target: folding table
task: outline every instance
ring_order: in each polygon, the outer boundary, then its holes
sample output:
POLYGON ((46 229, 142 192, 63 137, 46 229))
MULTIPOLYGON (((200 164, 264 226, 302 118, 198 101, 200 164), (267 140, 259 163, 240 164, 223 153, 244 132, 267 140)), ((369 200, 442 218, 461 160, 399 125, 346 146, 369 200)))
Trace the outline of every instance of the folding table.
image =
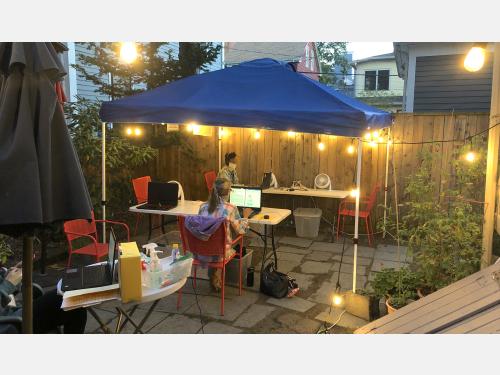
MULTIPOLYGON (((256 224, 260 224, 264 226, 264 233, 259 233, 258 231, 252 230, 255 233, 263 240, 264 246, 261 269, 263 269, 265 263, 270 257, 274 257, 274 261, 277 268, 278 268, 278 262, 276 250, 274 231, 274 227, 291 215, 291 210, 285 209, 262 207, 261 212, 250 219, 248 219, 249 223, 256 224), (270 239, 272 252, 268 254, 268 239, 270 239), (269 219, 264 219, 264 215, 269 215, 269 219)), ((175 208, 168 210, 156 210, 140 209, 135 206, 130 207, 128 211, 140 213, 156 214, 170 216, 190 216, 197 215, 200 207, 203 203, 202 201, 198 201, 180 200, 175 208)))

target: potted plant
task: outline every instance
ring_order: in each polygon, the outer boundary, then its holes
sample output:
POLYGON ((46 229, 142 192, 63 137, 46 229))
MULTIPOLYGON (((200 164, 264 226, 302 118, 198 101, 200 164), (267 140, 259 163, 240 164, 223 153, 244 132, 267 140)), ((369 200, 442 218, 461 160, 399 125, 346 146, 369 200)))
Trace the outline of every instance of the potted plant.
POLYGON ((417 297, 416 290, 418 285, 416 273, 408 267, 403 267, 398 270, 391 268, 386 268, 376 273, 374 280, 370 282, 370 284, 376 297, 386 299, 386 304, 388 313, 392 313, 397 309, 402 307, 412 301, 417 297))

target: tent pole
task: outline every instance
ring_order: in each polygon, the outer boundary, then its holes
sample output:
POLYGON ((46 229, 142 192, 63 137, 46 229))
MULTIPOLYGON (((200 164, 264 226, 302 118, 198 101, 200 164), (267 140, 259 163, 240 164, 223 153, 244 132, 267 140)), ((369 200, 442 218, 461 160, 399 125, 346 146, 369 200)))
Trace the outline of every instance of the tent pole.
POLYGON ((383 228, 383 237, 385 240, 386 232, 386 226, 387 210, 387 206, 388 184, 388 179, 389 157, 389 153, 391 132, 391 128, 389 126, 386 148, 386 156, 385 175, 384 196, 384 207, 383 228))
MULTIPOLYGON (((102 220, 106 220, 106 122, 102 122, 102 161, 101 159, 102 166, 102 199, 101 203, 102 207, 102 220)), ((107 223, 103 222, 102 229, 102 241, 105 242, 106 236, 106 224, 107 223)))
POLYGON ((221 132, 222 128, 220 127, 218 127, 218 169, 217 174, 222 167, 221 152, 222 152, 221 148, 222 144, 222 139, 221 132))
POLYGON ((360 198, 361 169, 362 155, 362 151, 363 143, 361 138, 358 138, 358 151, 357 155, 356 178, 356 192, 355 201, 355 223, 353 243, 353 284, 352 289, 354 294, 356 291, 357 267, 357 254, 359 238, 358 239, 359 229, 359 220, 360 198))

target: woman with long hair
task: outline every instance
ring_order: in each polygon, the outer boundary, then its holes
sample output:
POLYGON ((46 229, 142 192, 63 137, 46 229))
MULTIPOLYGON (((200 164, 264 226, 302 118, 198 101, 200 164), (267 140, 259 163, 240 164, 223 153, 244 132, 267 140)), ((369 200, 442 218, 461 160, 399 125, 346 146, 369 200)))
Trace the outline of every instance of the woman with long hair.
MULTIPOLYGON (((229 221, 231 229, 226 232, 227 234, 225 254, 225 258, 232 256, 235 250, 231 246, 234 231, 237 235, 246 233, 249 225, 247 218, 241 218, 237 207, 229 203, 228 200, 231 189, 231 184, 229 180, 225 178, 217 178, 214 183, 214 186, 210 194, 208 201, 202 204, 199 211, 199 215, 206 216, 211 216, 216 218, 220 217, 224 217, 229 221)), ((217 291, 221 289, 221 270, 217 268, 214 272, 210 272, 210 279, 212 287, 217 291)))

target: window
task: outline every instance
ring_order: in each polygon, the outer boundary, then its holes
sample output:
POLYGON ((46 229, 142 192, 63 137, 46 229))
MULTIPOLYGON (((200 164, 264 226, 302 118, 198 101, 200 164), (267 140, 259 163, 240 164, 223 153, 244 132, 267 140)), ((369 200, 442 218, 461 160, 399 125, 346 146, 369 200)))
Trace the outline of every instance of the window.
POLYGON ((389 90, 389 70, 380 70, 378 71, 377 84, 377 90, 389 90))
POLYGON ((389 82, 390 70, 371 70, 369 71, 365 71, 365 91, 376 91, 389 90, 389 82))
POLYGON ((377 71, 373 70, 371 71, 365 71, 365 91, 371 91, 376 90, 376 85, 377 71))

